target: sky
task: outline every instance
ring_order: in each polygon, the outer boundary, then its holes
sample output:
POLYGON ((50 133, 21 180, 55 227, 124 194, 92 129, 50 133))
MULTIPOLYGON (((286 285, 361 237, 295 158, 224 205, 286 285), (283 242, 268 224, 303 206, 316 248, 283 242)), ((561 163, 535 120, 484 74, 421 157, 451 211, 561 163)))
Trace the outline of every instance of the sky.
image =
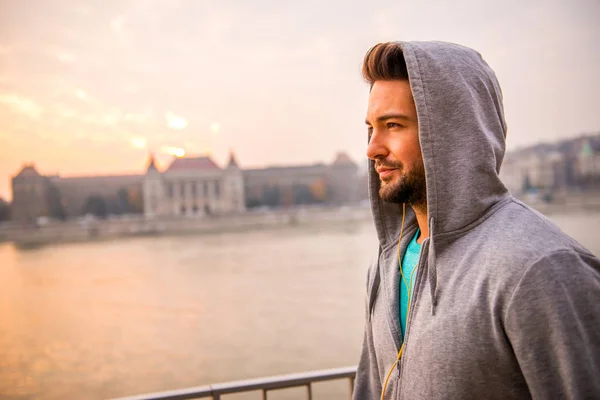
POLYGON ((0 0, 0 196, 10 200, 10 180, 25 163, 34 163, 40 174, 68 176, 102 174, 143 173, 150 152, 155 153, 161 166, 166 167, 174 155, 210 155, 220 165, 225 164, 232 150, 243 168, 333 161, 338 150, 346 152, 357 162, 363 162, 366 143, 365 117, 368 89, 359 72, 365 52, 376 43, 393 40, 445 40, 476 48, 495 70, 504 93, 509 149, 600 131, 599 97, 600 93, 600 4, 597 0, 399 1, 129 0, 81 1, 61 0, 0 0))

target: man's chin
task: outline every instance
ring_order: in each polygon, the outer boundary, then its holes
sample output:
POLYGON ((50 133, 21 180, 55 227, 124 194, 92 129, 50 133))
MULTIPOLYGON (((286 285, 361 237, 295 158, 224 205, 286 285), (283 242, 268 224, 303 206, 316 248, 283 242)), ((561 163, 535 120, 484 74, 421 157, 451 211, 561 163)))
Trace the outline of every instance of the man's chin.
POLYGON ((397 193, 397 188, 396 190, 388 184, 389 185, 382 186, 379 191, 379 197, 383 200, 381 201, 392 203, 396 203, 397 193))

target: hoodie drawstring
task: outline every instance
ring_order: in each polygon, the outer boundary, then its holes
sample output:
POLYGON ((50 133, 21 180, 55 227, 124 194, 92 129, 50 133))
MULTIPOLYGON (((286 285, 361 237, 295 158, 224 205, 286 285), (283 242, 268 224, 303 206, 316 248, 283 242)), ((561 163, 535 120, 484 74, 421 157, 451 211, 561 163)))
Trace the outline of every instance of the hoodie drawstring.
POLYGON ((434 232, 434 227, 435 225, 433 216, 431 217, 429 223, 429 233, 428 266, 428 278, 430 286, 430 292, 432 304, 431 314, 435 316, 435 311, 437 304, 437 275, 436 266, 435 247, 433 241, 435 235, 434 232))

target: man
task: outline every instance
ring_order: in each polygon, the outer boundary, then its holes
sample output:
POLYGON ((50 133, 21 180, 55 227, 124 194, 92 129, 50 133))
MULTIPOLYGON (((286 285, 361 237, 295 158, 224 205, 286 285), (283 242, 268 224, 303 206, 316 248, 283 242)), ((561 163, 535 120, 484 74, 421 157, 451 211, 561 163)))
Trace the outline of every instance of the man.
POLYGON ((458 45, 438 42, 381 43, 370 50, 364 60, 363 75, 371 87, 366 121, 369 133, 370 197, 380 245, 378 255, 368 271, 365 337, 354 390, 354 399, 585 399, 600 398, 600 260, 560 230, 547 219, 511 196, 498 176, 505 149, 506 130, 501 91, 494 73, 476 51, 458 45))

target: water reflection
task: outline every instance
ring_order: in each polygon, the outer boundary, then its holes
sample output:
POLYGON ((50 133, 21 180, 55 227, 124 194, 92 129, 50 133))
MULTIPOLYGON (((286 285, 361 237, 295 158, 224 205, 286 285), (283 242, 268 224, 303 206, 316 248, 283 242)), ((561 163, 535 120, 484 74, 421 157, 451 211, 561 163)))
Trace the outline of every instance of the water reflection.
MULTIPOLYGON (((370 223, 197 236, 133 239, 122 241, 53 246, 24 250, 9 244, 0 245, 0 390, 1 398, 26 399, 104 398, 186 387, 225 381, 352 365, 357 362, 362 335, 366 267, 376 249, 376 236, 370 223)), ((564 229, 594 252, 600 255, 600 239, 596 231, 600 223, 600 215, 562 214, 551 217, 564 229)), ((335 398, 348 392, 348 384, 344 381, 319 384, 315 389, 315 398, 335 398)), ((270 398, 296 398, 303 389, 275 392, 270 398)), ((230 398, 261 398, 255 395, 230 398)))

